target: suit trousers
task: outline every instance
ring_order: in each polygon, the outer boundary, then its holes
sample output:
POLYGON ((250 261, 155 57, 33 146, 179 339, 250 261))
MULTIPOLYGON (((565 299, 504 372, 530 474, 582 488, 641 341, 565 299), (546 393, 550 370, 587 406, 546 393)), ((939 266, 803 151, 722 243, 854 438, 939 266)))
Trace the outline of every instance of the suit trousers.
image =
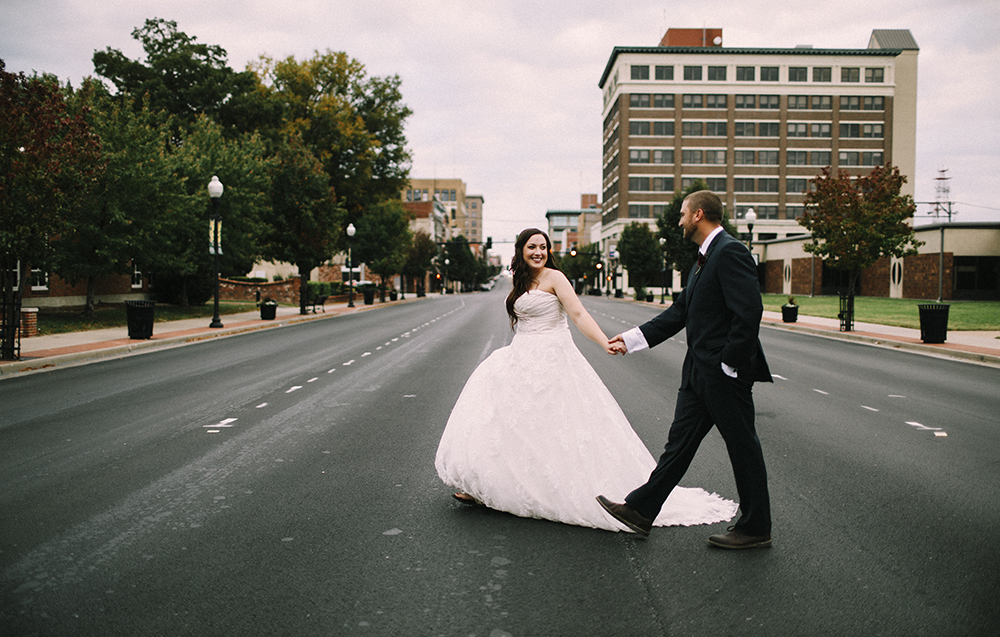
POLYGON ((717 426, 726 444, 733 470, 739 498, 741 516, 734 526, 736 530, 749 535, 768 535, 771 530, 771 516, 765 464, 761 447, 754 425, 755 416, 751 382, 726 376, 721 369, 703 373, 693 364, 689 376, 678 392, 674 418, 670 428, 664 451, 646 483, 626 496, 626 503, 649 519, 655 519, 670 493, 688 469, 700 444, 713 426, 717 426))

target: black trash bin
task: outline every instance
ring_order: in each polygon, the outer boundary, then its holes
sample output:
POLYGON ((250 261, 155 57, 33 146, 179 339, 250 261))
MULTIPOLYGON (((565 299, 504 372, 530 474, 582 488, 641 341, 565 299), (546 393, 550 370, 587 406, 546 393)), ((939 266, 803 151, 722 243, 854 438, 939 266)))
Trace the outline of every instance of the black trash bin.
POLYGON ((262 320, 274 320, 276 317, 276 312, 277 304, 274 300, 269 300, 264 302, 260 305, 261 317, 262 320))
POLYGON ((140 300, 138 301, 125 301, 128 330, 128 335, 130 339, 147 339, 151 338, 153 331, 155 301, 140 300))
POLYGON ((921 339, 926 343, 944 343, 946 339, 948 318, 949 304, 936 304, 918 304, 919 314, 921 339))
POLYGON ((363 291, 364 305, 371 305, 374 303, 375 293, 375 289, 365 289, 363 291))

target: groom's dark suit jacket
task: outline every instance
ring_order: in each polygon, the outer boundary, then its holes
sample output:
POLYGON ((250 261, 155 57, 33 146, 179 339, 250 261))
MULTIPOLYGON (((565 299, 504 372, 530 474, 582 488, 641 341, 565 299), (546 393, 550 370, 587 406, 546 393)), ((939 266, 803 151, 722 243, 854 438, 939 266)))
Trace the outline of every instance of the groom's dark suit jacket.
POLYGON ((687 351, 682 373, 682 387, 687 386, 694 366, 702 374, 723 374, 721 362, 737 370, 739 379, 751 382, 771 382, 772 378, 758 338, 760 322, 763 310, 754 260, 743 244, 723 231, 714 238, 708 248, 705 265, 693 267, 687 285, 671 307, 639 327, 650 347, 657 345, 686 327, 687 351))

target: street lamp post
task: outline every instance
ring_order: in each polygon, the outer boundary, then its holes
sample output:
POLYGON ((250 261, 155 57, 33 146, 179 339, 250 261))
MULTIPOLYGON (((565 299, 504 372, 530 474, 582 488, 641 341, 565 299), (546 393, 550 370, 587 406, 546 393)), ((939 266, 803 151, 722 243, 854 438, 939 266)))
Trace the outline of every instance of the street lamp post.
POLYGON ((213 212, 212 225, 212 252, 214 256, 215 289, 214 298, 214 314, 213 319, 209 326, 211 328, 220 328, 224 327, 220 317, 219 308, 219 295, 220 275, 219 268, 221 217, 219 210, 219 200, 225 188, 217 176, 213 176, 208 186, 208 190, 212 203, 213 212))
POLYGON ((353 272, 352 249, 352 240, 357 231, 352 222, 346 229, 346 232, 348 236, 349 249, 348 254, 349 276, 349 300, 348 307, 354 308, 354 287, 353 272))
POLYGON ((666 253, 662 251, 666 240, 664 237, 659 237, 659 243, 661 248, 661 252, 663 252, 663 267, 661 273, 661 299, 660 303, 661 305, 665 304, 665 297, 667 270, 667 260, 666 253))
POLYGON ((752 252, 753 233, 753 229, 757 216, 752 207, 748 209, 748 210, 745 216, 745 219, 748 225, 749 237, 749 244, 748 249, 752 252))
POLYGON ((447 291, 447 276, 450 263, 450 259, 446 258, 444 264, 445 264, 444 275, 444 284, 442 290, 442 294, 445 294, 447 291))

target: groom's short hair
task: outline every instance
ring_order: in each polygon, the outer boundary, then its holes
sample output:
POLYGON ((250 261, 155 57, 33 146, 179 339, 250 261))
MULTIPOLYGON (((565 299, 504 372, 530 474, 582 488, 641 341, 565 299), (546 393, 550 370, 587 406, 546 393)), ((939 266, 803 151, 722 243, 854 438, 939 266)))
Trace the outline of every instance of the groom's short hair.
POLYGON ((703 211, 705 219, 716 224, 722 224, 723 206, 720 198, 712 192, 708 190, 699 190, 690 194, 685 198, 689 204, 689 208, 693 211, 700 209, 703 211))

